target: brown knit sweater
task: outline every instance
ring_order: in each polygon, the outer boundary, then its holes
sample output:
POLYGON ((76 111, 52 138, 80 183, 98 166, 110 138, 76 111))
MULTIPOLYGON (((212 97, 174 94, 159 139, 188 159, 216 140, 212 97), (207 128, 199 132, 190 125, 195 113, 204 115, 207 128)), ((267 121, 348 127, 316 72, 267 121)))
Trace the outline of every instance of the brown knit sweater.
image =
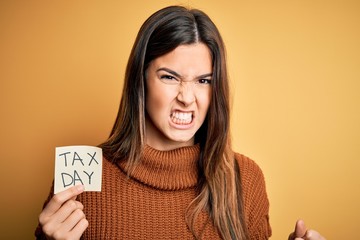
MULTIPOLYGON (((199 145, 181 148, 169 151, 158 151, 146 145, 142 160, 128 179, 123 163, 116 165, 106 160, 103 163, 102 192, 84 192, 77 199, 83 203, 85 216, 89 222, 89 226, 83 235, 81 239, 194 239, 185 222, 185 212, 190 202, 194 199, 197 180, 196 162, 199 156, 199 145)), ((251 160, 239 154, 234 155, 239 163, 241 174, 245 211, 245 218, 251 239, 268 239, 271 234, 268 215, 269 209, 269 204, 265 188, 264 178, 260 168, 251 160)), ((221 239, 204 211, 196 222, 195 230, 202 231, 202 239, 221 239)), ((35 234, 39 239, 43 236, 39 226, 35 234)), ((52 192, 48 197, 51 198, 52 192)))

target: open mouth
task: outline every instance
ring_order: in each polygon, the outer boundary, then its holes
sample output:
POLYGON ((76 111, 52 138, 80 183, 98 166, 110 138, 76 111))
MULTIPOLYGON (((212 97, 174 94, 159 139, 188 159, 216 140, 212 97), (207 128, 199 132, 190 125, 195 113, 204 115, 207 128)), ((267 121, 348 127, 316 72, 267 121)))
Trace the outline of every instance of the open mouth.
POLYGON ((182 112, 176 111, 172 113, 170 117, 173 123, 180 125, 184 125, 189 124, 192 122, 193 116, 192 112, 182 112))

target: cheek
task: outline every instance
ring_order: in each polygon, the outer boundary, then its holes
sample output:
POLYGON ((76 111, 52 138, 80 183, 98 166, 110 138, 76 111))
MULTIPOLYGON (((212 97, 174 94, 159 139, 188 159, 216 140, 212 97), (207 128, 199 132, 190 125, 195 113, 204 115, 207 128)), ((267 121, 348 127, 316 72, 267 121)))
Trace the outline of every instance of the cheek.
POLYGON ((167 89, 164 89, 160 87, 151 87, 153 88, 148 88, 146 94, 146 110, 149 112, 161 112, 165 110, 166 111, 170 106, 170 105, 174 98, 172 92, 167 89))
POLYGON ((206 115, 207 112, 210 105, 212 94, 211 90, 207 91, 205 91, 200 93, 197 98, 198 100, 199 107, 200 111, 201 111, 206 115))

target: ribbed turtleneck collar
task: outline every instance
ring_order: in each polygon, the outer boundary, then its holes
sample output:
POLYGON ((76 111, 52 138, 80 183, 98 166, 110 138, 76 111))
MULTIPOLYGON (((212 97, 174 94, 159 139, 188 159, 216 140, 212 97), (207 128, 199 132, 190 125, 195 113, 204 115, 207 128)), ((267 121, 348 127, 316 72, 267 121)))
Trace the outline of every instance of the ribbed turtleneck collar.
MULTIPOLYGON (((167 151, 163 151, 157 150, 147 145, 144 148, 142 157, 140 163, 136 166, 134 171, 130 175, 130 177, 146 185, 163 190, 178 190, 193 187, 197 184, 197 170, 196 166, 199 156, 200 150, 199 145, 189 146, 167 151)), ((122 170, 125 171, 126 162, 121 162, 119 165, 122 170)))

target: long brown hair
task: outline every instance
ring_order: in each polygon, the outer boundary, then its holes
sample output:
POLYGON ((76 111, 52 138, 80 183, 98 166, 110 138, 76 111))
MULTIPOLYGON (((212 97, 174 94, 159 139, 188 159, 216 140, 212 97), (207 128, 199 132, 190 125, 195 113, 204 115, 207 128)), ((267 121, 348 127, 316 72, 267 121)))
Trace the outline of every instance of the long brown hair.
POLYGON ((201 238, 201 233, 195 233, 194 224, 199 213, 203 210, 208 211, 214 225, 218 230, 223 239, 248 239, 247 229, 245 224, 244 211, 239 168, 230 147, 229 118, 229 91, 224 44, 218 29, 208 16, 203 11, 177 6, 170 6, 157 11, 146 20, 139 31, 130 55, 126 70, 124 86, 120 105, 117 117, 109 138, 102 146, 105 158, 115 161, 126 160, 128 169, 134 169, 141 156, 144 145, 145 127, 145 71, 152 60, 173 50, 180 45, 201 42, 207 45, 212 55, 213 72, 212 81, 212 92, 211 103, 205 120, 195 136, 195 142, 200 144, 200 155, 198 163, 199 178, 198 183, 198 194, 188 208, 186 215, 186 222, 196 238, 201 238))

